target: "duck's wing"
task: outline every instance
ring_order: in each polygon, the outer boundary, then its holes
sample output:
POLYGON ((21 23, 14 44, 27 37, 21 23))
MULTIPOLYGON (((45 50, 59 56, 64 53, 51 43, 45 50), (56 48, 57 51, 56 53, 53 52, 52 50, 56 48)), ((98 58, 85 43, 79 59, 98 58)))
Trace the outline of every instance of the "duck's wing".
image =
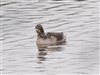
POLYGON ((52 36, 56 38, 58 42, 59 41, 61 40, 65 37, 64 36, 63 32, 58 32, 60 33, 54 32, 48 32, 47 35, 48 38, 52 37, 52 36))

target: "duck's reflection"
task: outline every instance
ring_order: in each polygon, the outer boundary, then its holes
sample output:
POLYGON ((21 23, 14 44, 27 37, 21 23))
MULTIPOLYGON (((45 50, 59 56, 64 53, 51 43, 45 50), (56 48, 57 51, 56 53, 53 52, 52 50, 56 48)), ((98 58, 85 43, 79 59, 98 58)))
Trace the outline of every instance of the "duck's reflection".
POLYGON ((42 62, 47 60, 46 54, 47 56, 48 52, 49 54, 55 52, 62 51, 64 49, 64 45, 53 45, 55 46, 42 47, 38 47, 38 58, 37 56, 38 60, 38 63, 44 63, 42 62))
POLYGON ((48 54, 47 53, 45 49, 38 48, 38 58, 37 56, 38 60, 38 63, 43 63, 41 62, 46 60, 46 57, 44 57, 48 54))

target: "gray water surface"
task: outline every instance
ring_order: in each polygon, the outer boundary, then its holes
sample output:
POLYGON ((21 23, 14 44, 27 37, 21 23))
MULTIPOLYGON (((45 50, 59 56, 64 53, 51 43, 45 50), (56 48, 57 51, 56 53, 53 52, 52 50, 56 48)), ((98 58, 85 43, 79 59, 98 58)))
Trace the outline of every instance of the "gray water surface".
POLYGON ((99 34, 98 23, 98 0, 90 0, 80 1, 80 2, 72 0, 68 0, 65 2, 59 2, 53 1, 49 2, 45 2, 37 3, 39 2, 34 2, 34 0, 2 0, 0 4, 1 8, 0 9, 2 11, 0 15, 1 19, 0 30, 2 30, 2 34, 0 35, 2 38, 0 39, 2 42, 2 51, 0 51, 1 54, 2 52, 2 66, 1 70, 3 74, 33 74, 37 73, 42 74, 42 73, 47 75, 49 74, 53 75, 58 74, 98 74, 99 54, 98 55, 99 47, 99 40, 98 42, 99 37, 98 32, 99 34), (66 45, 55 46, 49 47, 47 49, 39 51, 36 44, 36 40, 37 36, 34 28, 39 22, 43 25, 45 32, 53 31, 54 32, 59 32, 61 31, 67 34, 66 39, 67 42, 66 45))

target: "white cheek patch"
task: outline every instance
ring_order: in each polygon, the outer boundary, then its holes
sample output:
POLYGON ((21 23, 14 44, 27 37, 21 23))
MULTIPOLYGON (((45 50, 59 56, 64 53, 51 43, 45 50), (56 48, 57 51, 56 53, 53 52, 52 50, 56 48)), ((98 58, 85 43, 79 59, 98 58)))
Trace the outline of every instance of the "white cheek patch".
POLYGON ((38 29, 34 29, 37 31, 38 31, 38 29))
POLYGON ((40 30, 39 29, 35 29, 37 33, 40 33, 40 30))

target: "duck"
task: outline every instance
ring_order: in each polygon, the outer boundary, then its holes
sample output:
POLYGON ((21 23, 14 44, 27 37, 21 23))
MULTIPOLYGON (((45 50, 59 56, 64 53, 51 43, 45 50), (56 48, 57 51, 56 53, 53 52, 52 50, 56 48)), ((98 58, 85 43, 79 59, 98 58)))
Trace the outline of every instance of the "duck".
POLYGON ((66 42, 66 38, 63 32, 49 32, 45 33, 42 25, 41 24, 37 24, 35 27, 35 28, 37 35, 37 42, 36 40, 37 45, 44 45, 53 44, 62 43, 66 42))

